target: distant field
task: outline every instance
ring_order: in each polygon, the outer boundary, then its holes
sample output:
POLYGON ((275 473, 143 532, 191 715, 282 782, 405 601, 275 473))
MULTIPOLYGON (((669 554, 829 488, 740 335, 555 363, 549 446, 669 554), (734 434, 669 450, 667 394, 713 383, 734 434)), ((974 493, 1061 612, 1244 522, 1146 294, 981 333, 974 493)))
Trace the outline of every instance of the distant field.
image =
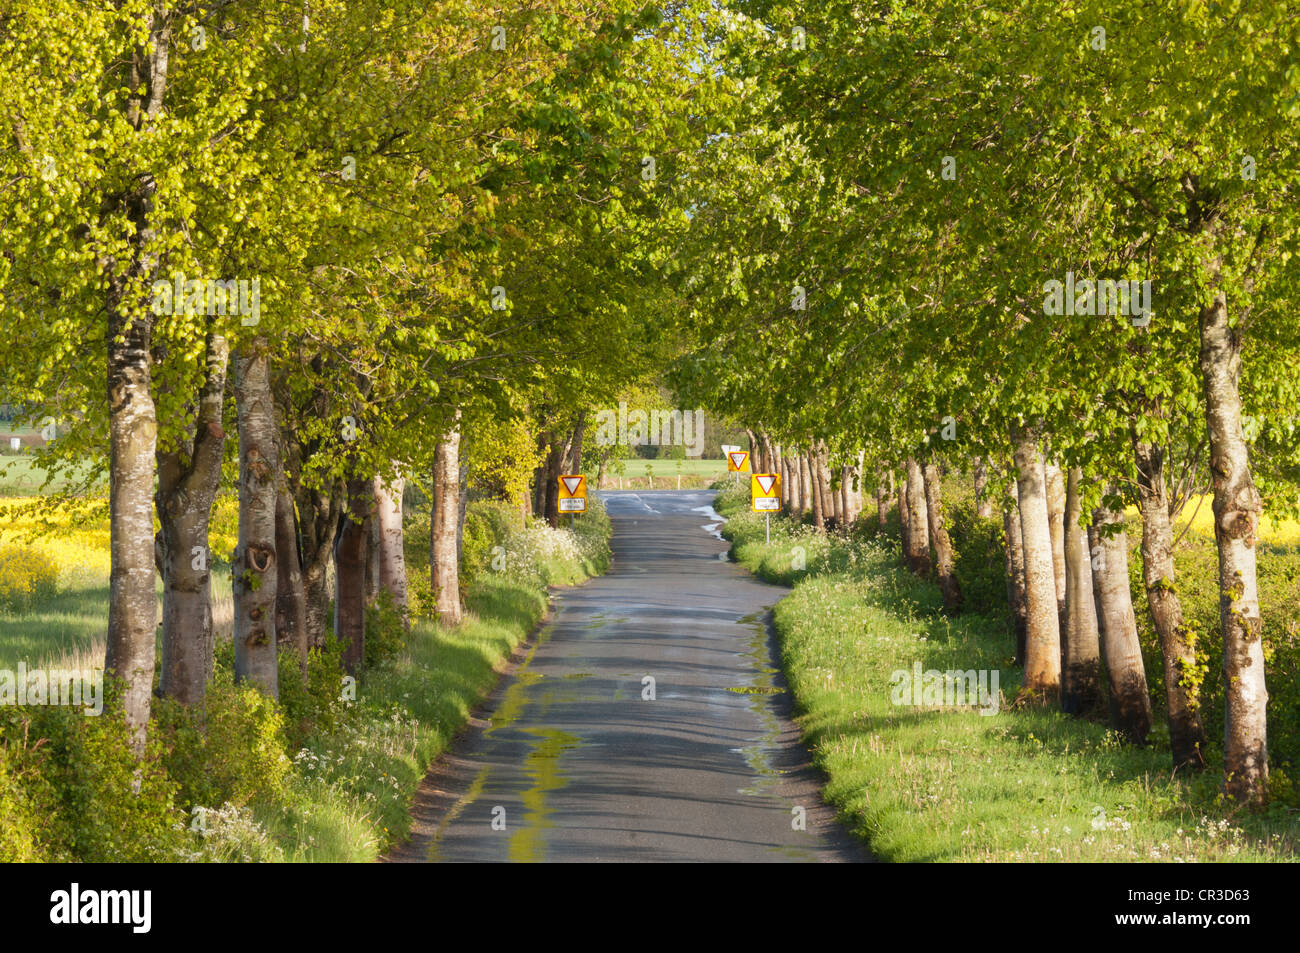
MULTIPOLYGON (((726 473, 725 460, 689 459, 680 460, 662 459, 651 460, 632 458, 613 461, 606 469, 603 489, 697 489, 706 488, 726 473)), ((596 472, 591 472, 587 475, 594 490, 596 472)))
MULTIPOLYGON (((37 495, 46 476, 45 471, 38 467, 34 457, 25 454, 16 456, 8 455, 0 455, 0 497, 25 497, 37 495)), ((44 488, 46 493, 59 491, 65 488, 68 480, 57 479, 49 486, 44 488)), ((90 468, 86 468, 77 472, 85 473, 90 468)))
POLYGON ((645 476, 648 466, 654 476, 663 476, 680 474, 687 475, 709 475, 726 471, 726 462, 721 459, 712 460, 687 458, 679 460, 630 458, 611 462, 606 472, 616 473, 621 470, 625 475, 645 476))
POLYGON ((660 459, 649 460, 645 459, 632 458, 614 461, 607 467, 606 474, 628 477, 645 477, 648 465, 653 476, 658 477, 682 475, 687 476, 707 476, 712 477, 726 472, 726 462, 721 459, 712 460, 687 458, 682 460, 660 459))

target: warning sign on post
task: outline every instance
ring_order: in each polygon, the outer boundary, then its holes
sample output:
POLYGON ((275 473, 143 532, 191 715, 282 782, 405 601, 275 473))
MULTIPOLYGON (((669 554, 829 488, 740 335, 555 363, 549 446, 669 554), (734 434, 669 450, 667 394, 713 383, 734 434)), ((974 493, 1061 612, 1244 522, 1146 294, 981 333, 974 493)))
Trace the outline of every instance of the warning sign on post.
POLYGON ((732 450, 727 453, 728 467, 728 472, 747 472, 749 468, 748 461, 749 455, 748 451, 738 450, 732 450))
POLYGON ((585 475, 562 475, 558 477, 559 485, 558 510, 561 513, 586 513, 586 490, 585 475))
POLYGON ((780 510, 780 479, 778 474, 752 474, 751 481, 752 510, 756 512, 772 512, 780 510))

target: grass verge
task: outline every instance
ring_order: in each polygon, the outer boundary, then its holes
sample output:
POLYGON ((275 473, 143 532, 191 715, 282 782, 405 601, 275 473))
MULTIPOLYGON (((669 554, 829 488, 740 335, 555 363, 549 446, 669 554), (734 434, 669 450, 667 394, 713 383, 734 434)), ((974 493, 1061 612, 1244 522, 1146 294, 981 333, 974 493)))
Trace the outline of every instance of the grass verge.
POLYGON ((1010 666, 1015 644, 1002 619, 980 615, 944 616, 938 588, 902 570, 898 544, 885 538, 824 536, 781 516, 772 521, 772 545, 765 545, 763 518, 748 511, 748 493, 724 489, 713 506, 729 520, 723 529, 737 561, 763 578, 795 587, 774 611, 783 668, 794 695, 797 719, 815 761, 829 778, 826 795, 844 823, 884 861, 1246 861, 1296 859, 1300 833, 1295 811, 1280 798, 1263 815, 1233 811, 1218 798, 1219 775, 1214 766, 1200 776, 1170 778, 1168 749, 1126 747, 1107 727, 1048 711, 1007 709, 1019 686, 1020 672, 1010 666), (918 662, 923 670, 998 672, 1000 710, 987 716, 971 706, 894 704, 895 689, 918 662))

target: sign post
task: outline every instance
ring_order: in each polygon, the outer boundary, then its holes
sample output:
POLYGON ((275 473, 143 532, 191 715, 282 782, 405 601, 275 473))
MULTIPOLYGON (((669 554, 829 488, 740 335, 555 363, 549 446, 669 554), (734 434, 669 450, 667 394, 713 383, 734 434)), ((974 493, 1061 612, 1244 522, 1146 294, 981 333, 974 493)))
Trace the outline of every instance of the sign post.
POLYGON ((573 526, 573 513, 586 513, 586 502, 587 496, 585 476, 578 474, 573 475, 562 475, 558 477, 559 490, 558 501, 558 511, 562 514, 567 512, 570 516, 570 526, 573 526))
MULTIPOLYGON (((739 446, 722 444, 721 447, 724 457, 727 463, 728 472, 731 472, 730 454, 741 449, 739 446)), ((737 478, 733 477, 733 485, 737 478)))
POLYGON ((770 516, 772 512, 780 510, 780 479, 779 474, 756 474, 751 474, 751 503, 753 512, 764 512, 766 525, 766 543, 770 546, 770 516))
MULTIPOLYGON (((727 449, 728 471, 738 474, 744 472, 749 472, 749 452, 737 448, 727 449)), ((734 479, 739 482, 739 475, 734 479)))

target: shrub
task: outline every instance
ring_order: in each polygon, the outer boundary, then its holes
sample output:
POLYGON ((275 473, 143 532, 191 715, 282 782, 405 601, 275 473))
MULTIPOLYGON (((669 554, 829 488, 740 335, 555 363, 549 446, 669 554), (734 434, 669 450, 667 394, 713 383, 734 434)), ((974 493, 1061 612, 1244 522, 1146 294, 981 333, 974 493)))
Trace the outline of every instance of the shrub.
POLYGON ((342 685, 341 643, 328 636, 323 647, 311 649, 308 656, 306 681, 303 680, 297 656, 288 652, 280 657, 280 701, 285 721, 289 750, 297 750, 308 736, 318 731, 328 732, 334 730, 342 685))
POLYGON ((283 852, 273 841, 270 834, 256 819, 252 811, 229 804, 225 804, 218 808, 206 809, 199 813, 192 825, 203 839, 201 859, 230 863, 250 863, 279 862, 284 860, 283 852))
POLYGON ((120 687, 108 678, 106 686, 107 703, 102 716, 86 716, 81 708, 55 707, 32 707, 5 712, 10 732, 20 727, 32 754, 32 766, 48 786, 42 825, 58 854, 87 863, 169 861, 182 858, 190 839, 185 829, 185 816, 176 806, 177 787, 162 764, 157 735, 151 732, 148 746, 139 761, 134 756, 130 732, 120 713, 120 687))
POLYGON ((194 711, 165 698, 157 704, 158 731, 165 743, 164 766, 179 785, 180 799, 188 809, 196 806, 213 807, 228 804, 243 806, 255 800, 269 800, 282 794, 289 767, 283 716, 274 700, 248 684, 236 685, 231 669, 219 666, 208 688, 203 707, 194 711))
POLYGON ((945 514, 953 542, 954 554, 954 571, 963 594, 965 611, 983 615, 1004 617, 1009 615, 1005 569, 1005 535, 1001 517, 980 518, 975 513, 973 499, 965 499, 945 505, 945 514))
POLYGON ((48 817, 48 795, 45 806, 41 804, 42 794, 49 795, 48 786, 33 767, 23 742, 23 734, 18 734, 12 741, 6 736, 4 723, 0 723, 0 863, 31 862, 49 860, 39 837, 44 826, 38 819, 48 817))
POLYGON ((492 548, 500 543, 504 536, 499 536, 492 515, 494 509, 491 504, 476 503, 466 511, 462 541, 461 564, 461 585, 463 590, 474 583, 481 574, 490 565, 492 548))
MULTIPOLYGON (((1300 552, 1293 546, 1260 542, 1257 572, 1268 697, 1270 770, 1300 763, 1300 682, 1294 675, 1300 668, 1300 624, 1295 617, 1295 606, 1300 605, 1300 552)), ((1176 584, 1188 636, 1196 652, 1201 714, 1210 749, 1221 747, 1225 714, 1222 635, 1219 604, 1217 548, 1213 538, 1190 528, 1175 547, 1176 584)), ((1147 677, 1159 725, 1167 715, 1167 697, 1161 649, 1149 610, 1140 551, 1141 527, 1135 519, 1126 526, 1130 546, 1129 563, 1131 591, 1147 677)), ((1278 790, 1291 797, 1289 786, 1279 781, 1278 790)))
POLYGON ((409 608, 412 620, 431 620, 437 617, 436 599, 432 590, 430 574, 427 564, 421 564, 415 572, 408 562, 407 579, 407 594, 409 608))
POLYGON ((401 612, 388 589, 381 589, 373 603, 366 608, 364 654, 364 663, 367 668, 373 668, 398 657, 407 650, 407 634, 401 612))

